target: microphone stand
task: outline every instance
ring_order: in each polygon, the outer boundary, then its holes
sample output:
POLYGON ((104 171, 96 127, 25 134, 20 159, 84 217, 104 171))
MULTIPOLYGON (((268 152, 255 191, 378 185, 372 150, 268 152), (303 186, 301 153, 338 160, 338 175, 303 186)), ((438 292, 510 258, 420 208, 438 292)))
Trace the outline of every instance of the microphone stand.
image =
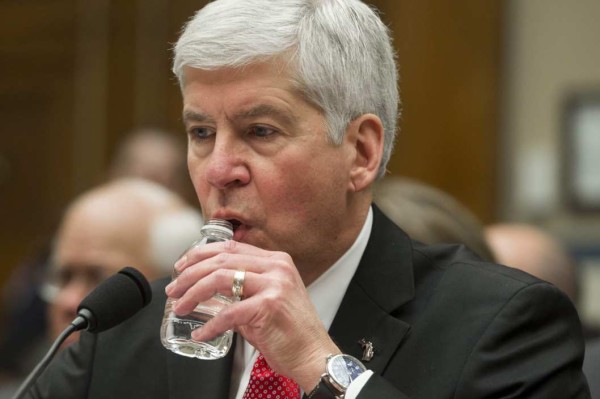
POLYGON ((88 322, 84 317, 78 315, 71 323, 58 337, 54 342, 42 360, 37 365, 21 385, 18 390, 12 398, 13 399, 17 399, 21 398, 31 385, 45 369, 67 337, 74 332, 82 329, 87 326, 88 322))
POLYGON ((86 329, 91 332, 100 332, 113 327, 130 317, 149 303, 152 297, 151 288, 142 273, 132 267, 126 267, 103 282, 84 298, 79 306, 77 316, 55 341, 47 353, 21 385, 12 399, 19 399, 27 392, 33 383, 45 369, 67 337, 75 331, 86 329), (128 306, 123 307, 120 312, 113 312, 111 306, 120 302, 128 304, 128 306))

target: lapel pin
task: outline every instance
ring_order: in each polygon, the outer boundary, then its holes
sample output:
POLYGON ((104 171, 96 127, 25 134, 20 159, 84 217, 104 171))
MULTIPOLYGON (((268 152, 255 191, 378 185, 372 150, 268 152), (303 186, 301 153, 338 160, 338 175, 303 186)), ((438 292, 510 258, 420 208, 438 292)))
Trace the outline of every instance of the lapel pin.
POLYGON ((358 341, 358 342, 361 346, 363 350, 362 359, 362 360, 366 362, 370 361, 373 357, 375 351, 373 345, 370 341, 366 341, 364 338, 358 341))

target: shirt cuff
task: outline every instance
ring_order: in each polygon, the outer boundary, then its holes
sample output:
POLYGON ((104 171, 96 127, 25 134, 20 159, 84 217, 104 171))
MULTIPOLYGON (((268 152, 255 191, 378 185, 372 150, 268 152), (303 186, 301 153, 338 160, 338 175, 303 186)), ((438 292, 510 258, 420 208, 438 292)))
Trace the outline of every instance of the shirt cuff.
POLYGON ((358 395, 371 376, 373 375, 373 371, 367 370, 364 372, 354 380, 352 381, 348 387, 344 397, 346 399, 356 399, 358 395))

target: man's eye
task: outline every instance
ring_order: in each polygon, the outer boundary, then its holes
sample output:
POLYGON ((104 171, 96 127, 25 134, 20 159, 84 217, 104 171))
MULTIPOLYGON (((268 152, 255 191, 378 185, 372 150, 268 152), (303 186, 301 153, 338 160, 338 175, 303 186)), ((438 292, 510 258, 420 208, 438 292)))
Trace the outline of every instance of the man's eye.
POLYGON ((64 270, 55 271, 50 278, 51 283, 61 288, 66 286, 69 285, 72 280, 73 280, 75 276, 73 272, 67 269, 62 269, 64 270))
POLYGON ((273 135, 278 131, 268 126, 263 126, 257 125, 259 126, 252 126, 249 130, 249 134, 256 136, 254 137, 262 138, 266 138, 273 135))
POLYGON ((214 133, 213 129, 202 127, 195 127, 189 129, 189 135, 190 135, 192 139, 197 139, 204 140, 210 138, 214 133))

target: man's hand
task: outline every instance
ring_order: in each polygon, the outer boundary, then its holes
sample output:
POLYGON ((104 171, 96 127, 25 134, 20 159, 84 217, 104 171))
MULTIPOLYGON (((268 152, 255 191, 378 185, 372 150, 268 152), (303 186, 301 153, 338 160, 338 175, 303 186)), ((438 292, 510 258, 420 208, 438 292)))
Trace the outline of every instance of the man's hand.
POLYGON ((317 383, 325 368, 325 360, 328 354, 340 352, 327 333, 309 297, 303 282, 290 256, 282 252, 267 251, 244 243, 228 241, 192 248, 174 265, 181 275, 165 289, 169 297, 176 299, 174 310, 177 315, 189 314, 200 302, 210 299, 216 293, 231 297, 234 273, 238 270, 246 270, 242 301, 232 303, 201 328, 193 332, 192 338, 201 341, 208 340, 230 329, 237 331, 264 356, 273 370, 295 380, 305 392, 309 392, 317 383))

